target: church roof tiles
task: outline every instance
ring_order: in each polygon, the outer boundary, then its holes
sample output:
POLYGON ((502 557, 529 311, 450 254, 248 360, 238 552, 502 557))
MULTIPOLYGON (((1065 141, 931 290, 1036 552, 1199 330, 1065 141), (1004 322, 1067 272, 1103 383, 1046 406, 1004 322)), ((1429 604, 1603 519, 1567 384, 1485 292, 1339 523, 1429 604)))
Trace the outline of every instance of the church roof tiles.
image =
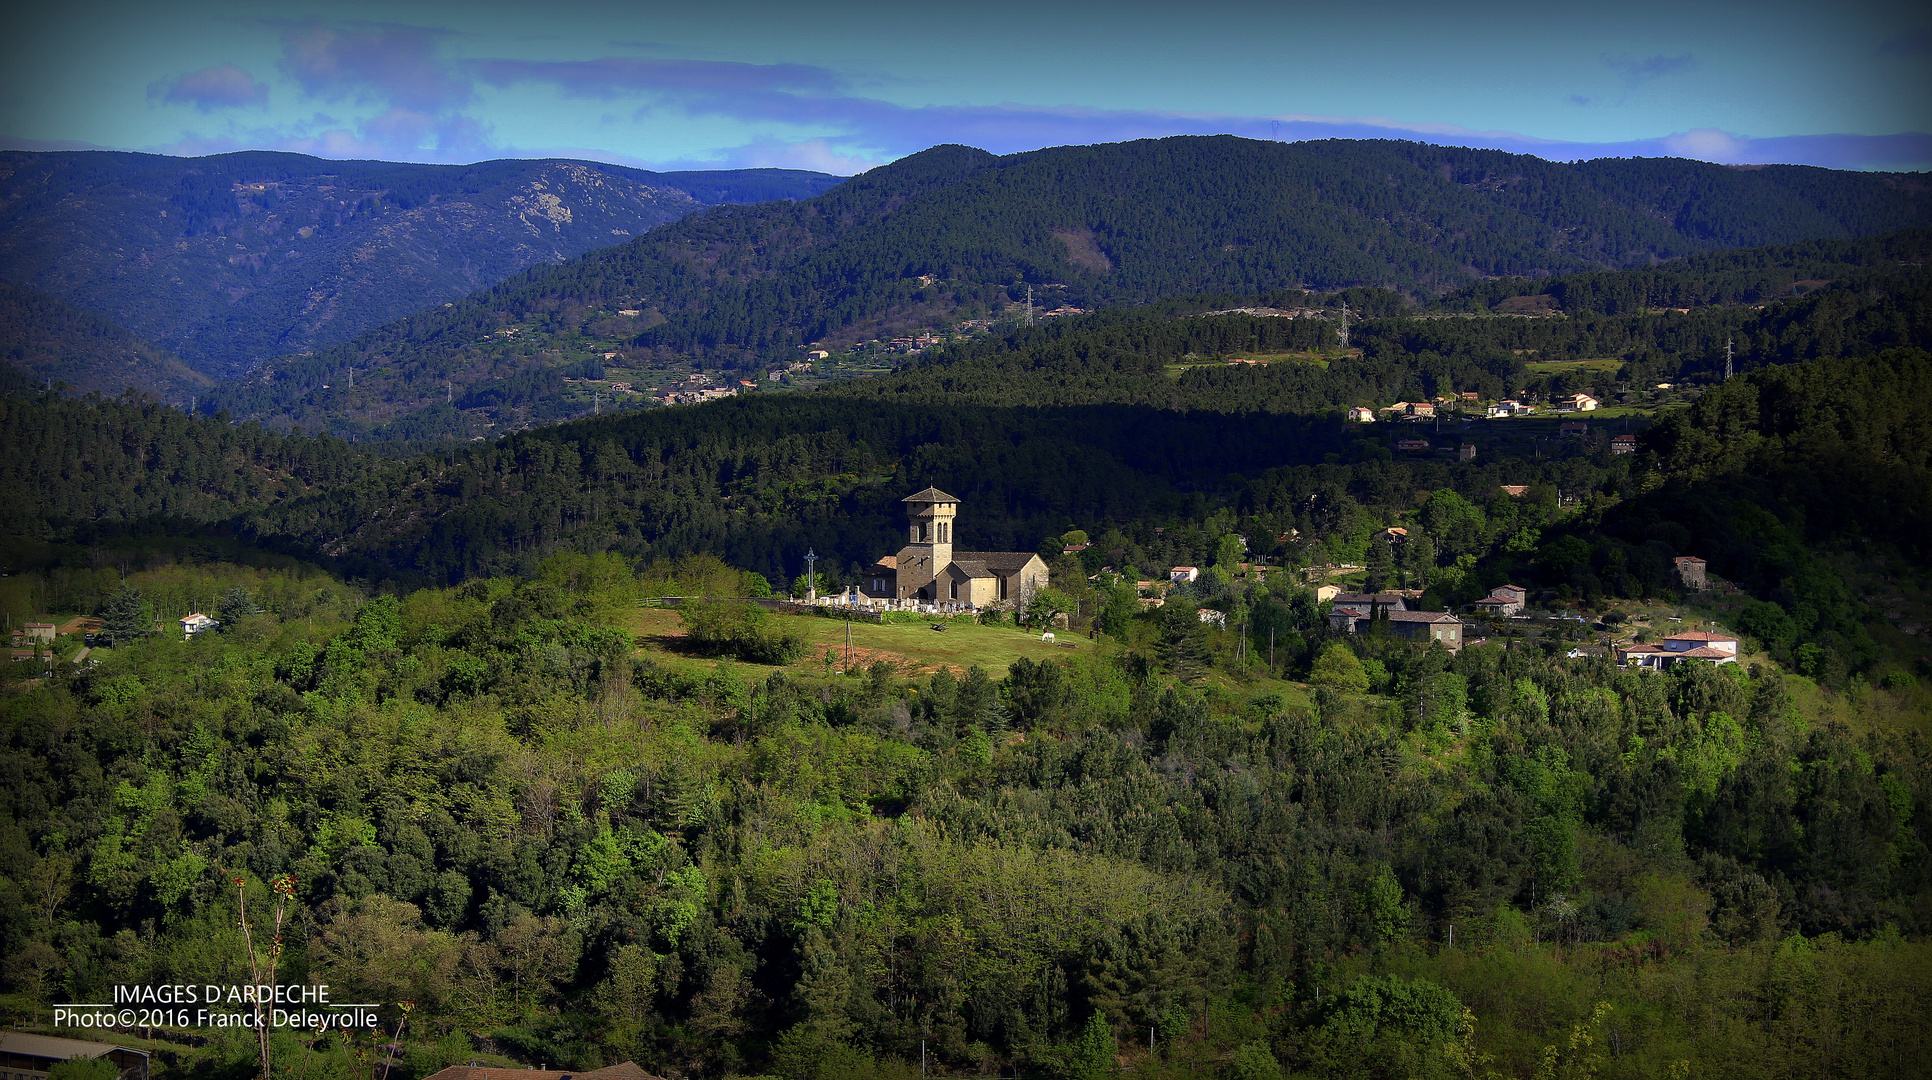
POLYGON ((959 503, 959 499, 934 487, 929 487, 900 501, 906 503, 959 503))
POLYGON ((953 556, 954 563, 978 563, 993 571, 1021 569, 1038 556, 1033 552, 954 551, 953 556))

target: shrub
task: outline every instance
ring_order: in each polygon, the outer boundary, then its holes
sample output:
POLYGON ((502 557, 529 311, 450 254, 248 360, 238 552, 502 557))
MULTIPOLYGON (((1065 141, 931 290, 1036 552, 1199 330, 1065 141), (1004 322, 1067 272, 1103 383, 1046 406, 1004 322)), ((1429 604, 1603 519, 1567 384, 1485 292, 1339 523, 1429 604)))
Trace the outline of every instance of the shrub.
POLYGON ((772 616, 756 604, 718 600, 703 600, 686 603, 678 609, 690 641, 707 654, 763 664, 786 664, 796 660, 805 650, 803 636, 774 627, 772 616))

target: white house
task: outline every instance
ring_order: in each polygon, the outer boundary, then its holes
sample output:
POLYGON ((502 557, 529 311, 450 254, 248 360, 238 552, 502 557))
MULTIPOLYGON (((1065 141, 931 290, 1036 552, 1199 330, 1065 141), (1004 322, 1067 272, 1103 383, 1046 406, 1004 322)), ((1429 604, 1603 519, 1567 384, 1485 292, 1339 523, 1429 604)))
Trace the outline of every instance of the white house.
POLYGON ((190 636, 216 628, 219 624, 218 620, 197 611, 178 620, 184 634, 190 636))
POLYGON ((1170 581, 1177 584, 1193 582, 1199 579, 1199 568, 1192 566, 1175 566, 1170 569, 1170 581))

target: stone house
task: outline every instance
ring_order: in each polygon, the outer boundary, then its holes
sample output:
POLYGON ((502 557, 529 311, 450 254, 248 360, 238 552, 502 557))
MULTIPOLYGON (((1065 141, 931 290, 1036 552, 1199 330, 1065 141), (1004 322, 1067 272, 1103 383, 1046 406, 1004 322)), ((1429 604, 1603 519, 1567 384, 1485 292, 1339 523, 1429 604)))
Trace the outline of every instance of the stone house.
MULTIPOLYGON (((1407 640, 1439 642, 1451 652, 1459 651, 1463 643, 1463 622, 1449 613, 1393 609, 1386 611, 1384 617, 1389 635, 1407 640)), ((1345 633, 1365 633, 1372 621, 1370 615, 1352 607, 1338 607, 1330 613, 1331 626, 1345 633)))
POLYGON ((1687 589, 1702 591, 1708 588, 1706 560, 1693 556, 1681 556, 1674 560, 1680 583, 1687 589))
POLYGON ((1526 602, 1527 592, 1525 588, 1511 584, 1505 584, 1493 589, 1488 596, 1475 602, 1472 606, 1486 614, 1505 616, 1517 614, 1523 610, 1526 602))

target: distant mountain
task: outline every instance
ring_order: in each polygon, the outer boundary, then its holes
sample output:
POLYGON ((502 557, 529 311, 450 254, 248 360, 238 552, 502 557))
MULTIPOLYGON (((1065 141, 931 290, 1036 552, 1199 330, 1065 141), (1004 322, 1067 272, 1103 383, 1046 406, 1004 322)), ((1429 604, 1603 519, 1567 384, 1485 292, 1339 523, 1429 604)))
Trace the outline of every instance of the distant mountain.
POLYGON ((808 201, 717 208, 559 266, 540 266, 449 306, 420 313, 336 347, 279 359, 248 384, 225 387, 220 400, 240 416, 363 432, 414 414, 441 410, 429 430, 465 437, 486 431, 482 414, 465 420, 457 394, 618 351, 630 368, 697 359, 710 368, 747 369, 822 342, 827 348, 1006 310, 1032 290, 1040 305, 1111 306, 1200 293, 1247 294, 1374 284, 1432 298, 1496 276, 1534 277, 1650 265, 1661 260, 1731 247, 1874 235, 1932 221, 1924 177, 1786 167, 1738 169, 1680 160, 1609 160, 1568 165, 1525 156, 1389 141, 1283 144, 1224 137, 1188 137, 995 156, 968 147, 939 146, 860 176, 808 201))
POLYGON ((193 397, 208 393, 216 381, 187 366, 176 356, 134 334, 107 317, 13 285, 0 283, 0 358, 34 383, 61 382, 80 392, 97 392, 112 396, 130 388, 145 391, 172 404, 186 406, 193 397))
POLYGON ((105 315, 211 376, 231 377, 268 358, 343 341, 414 311, 456 299, 536 264, 555 263, 631 237, 714 204, 811 197, 839 182, 836 176, 787 170, 658 173, 571 160, 502 160, 455 167, 325 159, 255 151, 192 159, 106 152, 0 153, 0 279, 105 315))

